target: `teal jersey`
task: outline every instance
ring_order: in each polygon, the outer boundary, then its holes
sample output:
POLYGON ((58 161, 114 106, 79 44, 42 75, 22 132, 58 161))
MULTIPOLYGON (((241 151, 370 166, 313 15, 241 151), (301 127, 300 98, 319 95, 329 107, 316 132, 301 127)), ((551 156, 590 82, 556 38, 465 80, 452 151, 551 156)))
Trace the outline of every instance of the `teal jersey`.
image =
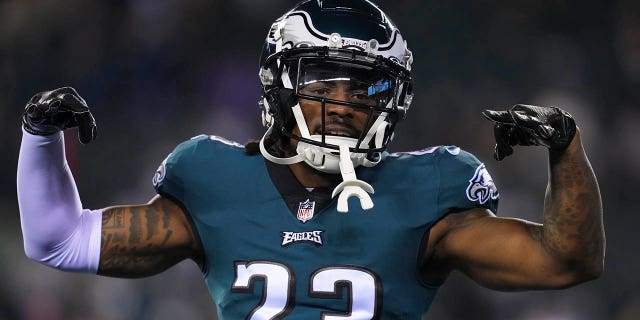
MULTIPOLYGON (((357 198, 350 198, 348 214, 336 211, 337 199, 329 200, 324 207, 316 207, 311 199, 301 200, 292 211, 269 173, 269 166, 263 157, 246 155, 242 146, 216 137, 199 136, 181 144, 167 157, 154 177, 154 184, 158 193, 179 203, 191 218, 204 248, 205 258, 204 277, 220 319, 420 319, 428 310, 438 288, 421 282, 419 263, 430 228, 446 214, 476 207, 485 207, 496 211, 498 193, 483 164, 472 155, 455 147, 436 147, 408 153, 385 154, 383 162, 372 168, 357 168, 357 177, 371 184, 376 191, 372 196, 374 207, 366 211, 361 209, 357 198)), ((293 187, 308 192, 299 184, 293 187)))

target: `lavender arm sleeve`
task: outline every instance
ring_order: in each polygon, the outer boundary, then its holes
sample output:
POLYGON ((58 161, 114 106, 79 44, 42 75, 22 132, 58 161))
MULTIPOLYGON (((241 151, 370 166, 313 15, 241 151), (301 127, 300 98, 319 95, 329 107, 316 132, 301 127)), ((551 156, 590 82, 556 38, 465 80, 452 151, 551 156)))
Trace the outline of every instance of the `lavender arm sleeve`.
POLYGON ((18 163, 17 178, 17 191, 25 253, 31 259, 51 267, 66 271, 89 273, 96 273, 98 268, 100 253, 102 210, 93 210, 83 209, 75 182, 67 163, 64 151, 63 133, 61 132, 46 136, 31 135, 23 130, 23 136, 18 163))

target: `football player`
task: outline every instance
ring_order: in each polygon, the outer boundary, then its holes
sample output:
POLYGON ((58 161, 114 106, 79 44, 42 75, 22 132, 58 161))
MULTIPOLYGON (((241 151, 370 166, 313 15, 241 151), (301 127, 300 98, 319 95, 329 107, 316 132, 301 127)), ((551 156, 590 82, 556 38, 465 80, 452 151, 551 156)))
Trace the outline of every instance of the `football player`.
POLYGON ((67 87, 36 94, 26 105, 23 118, 23 135, 18 168, 18 194, 26 254, 32 259, 61 270, 91 273, 116 277, 143 277, 158 273, 187 258, 200 265, 220 319, 419 319, 427 312, 438 289, 450 272, 457 269, 485 287, 503 290, 550 289, 569 287, 595 278, 603 271, 604 237, 601 202, 597 183, 580 141, 580 132, 571 116, 559 108, 518 105, 506 111, 484 111, 484 116, 495 123, 495 156, 498 161, 512 153, 512 145, 543 146, 549 150, 549 180, 541 224, 495 216, 499 193, 482 161, 455 146, 439 146, 411 152, 387 153, 396 126, 406 115, 413 98, 411 68, 413 56, 399 30, 379 8, 367 0, 335 1, 305 0, 271 25, 263 50, 259 72, 263 90, 262 119, 267 131, 259 142, 243 146, 218 137, 202 135, 178 145, 161 164, 152 181, 158 195, 145 204, 84 210, 65 159, 62 130, 79 126, 79 140, 85 144, 96 138, 96 125, 87 104, 74 89, 67 87))

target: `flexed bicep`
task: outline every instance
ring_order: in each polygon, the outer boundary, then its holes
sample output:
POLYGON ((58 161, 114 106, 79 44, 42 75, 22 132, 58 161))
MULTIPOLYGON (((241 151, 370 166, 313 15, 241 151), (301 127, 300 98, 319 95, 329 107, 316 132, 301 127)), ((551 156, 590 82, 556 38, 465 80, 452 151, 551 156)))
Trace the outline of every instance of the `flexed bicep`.
MULTIPOLYGON (((543 225, 515 218, 499 218, 486 209, 473 209, 467 211, 449 214, 435 225, 428 241, 433 243, 430 247, 430 265, 426 265, 425 268, 433 267, 445 274, 453 270, 461 271, 479 284, 492 289, 509 291, 520 290, 564 288, 585 281, 575 274, 575 267, 556 255, 546 244, 542 237, 543 225)), ((424 271, 432 279, 438 279, 427 270, 424 271)))
POLYGON ((101 251, 98 274, 117 277, 140 277, 149 276, 163 271, 181 261, 190 258, 202 266, 202 250, 194 231, 186 215, 181 208, 172 201, 166 198, 157 196, 147 204, 134 206, 117 206, 104 209, 102 218, 101 251))

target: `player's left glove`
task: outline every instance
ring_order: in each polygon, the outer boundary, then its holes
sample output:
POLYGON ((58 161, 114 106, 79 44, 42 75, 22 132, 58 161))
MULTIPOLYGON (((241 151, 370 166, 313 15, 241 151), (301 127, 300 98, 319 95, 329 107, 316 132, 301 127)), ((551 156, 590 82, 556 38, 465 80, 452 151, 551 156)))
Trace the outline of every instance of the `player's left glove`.
POLYGON ((569 113, 557 107, 542 107, 518 104, 505 111, 486 110, 481 113, 488 119, 495 122, 494 131, 496 142, 494 153, 495 159, 499 161, 512 154, 513 150, 512 146, 518 145, 525 146, 537 145, 546 147, 552 150, 564 150, 569 144, 575 135, 576 129, 575 121, 569 113))

